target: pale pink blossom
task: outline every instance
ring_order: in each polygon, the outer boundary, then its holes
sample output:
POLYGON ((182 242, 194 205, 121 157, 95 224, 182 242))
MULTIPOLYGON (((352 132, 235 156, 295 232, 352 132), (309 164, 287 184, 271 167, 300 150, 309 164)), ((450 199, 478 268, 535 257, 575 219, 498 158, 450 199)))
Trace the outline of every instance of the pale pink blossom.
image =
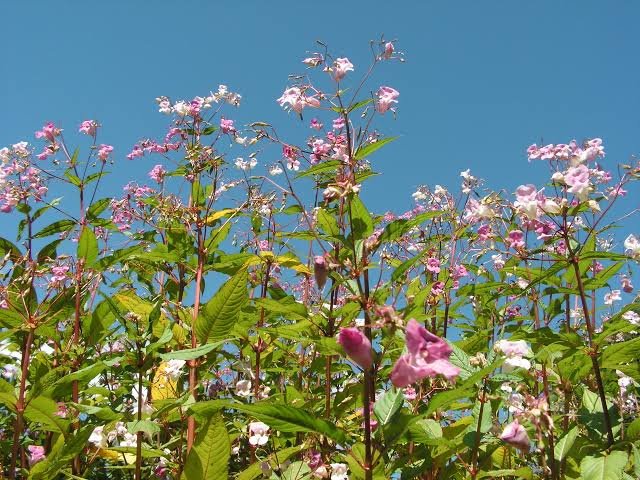
POLYGON ((398 103, 397 99, 399 95, 399 92, 391 87, 385 86, 381 86, 378 91, 376 95, 378 100, 377 101, 376 107, 379 113, 383 114, 387 112, 393 105, 398 103))
POLYGON ((220 121, 220 126, 222 133, 227 134, 232 134, 236 132, 236 129, 234 125, 234 120, 222 118, 220 121))
POLYGON ((460 369, 451 364, 448 360, 453 350, 447 342, 429 332, 414 319, 410 319, 406 328, 406 342, 408 353, 401 356, 394 365, 391 375, 391 381, 396 387, 403 388, 426 377, 434 377, 441 374, 448 379, 453 379, 459 374, 460 369))
POLYGON ((616 289, 609 292, 604 295, 604 298, 603 303, 606 305, 613 305, 614 302, 623 300, 622 299, 621 294, 621 290, 616 289))
POLYGON ((516 419, 506 426, 500 437, 501 440, 521 450, 528 451, 530 447, 530 441, 525 428, 516 419))
POLYGON ((49 122, 43 126, 42 130, 35 132, 35 137, 39 139, 43 138, 53 143, 58 135, 59 136, 62 130, 56 127, 52 122, 49 122))
POLYGON ((348 71, 354 71, 354 67, 352 63, 346 58, 337 58, 334 63, 333 72, 334 80, 338 81, 342 80, 348 71))
POLYGON ((99 145, 98 154, 98 158, 105 163, 109 156, 113 151, 113 146, 104 144, 99 145))
POLYGON ((392 56, 395 50, 394 46, 392 42, 387 42, 384 47, 383 58, 386 59, 390 59, 392 56))
POLYGON ((310 67, 317 67, 323 63, 324 59, 322 55, 318 53, 317 53, 310 57, 306 58, 301 62, 310 67))
POLYGON ((569 187, 568 192, 575 194, 579 200, 586 200, 589 192, 589 169, 584 165, 580 164, 580 165, 569 168, 564 176, 564 181, 569 187))
POLYGON ((319 100, 314 96, 308 96, 298 87, 290 87, 284 91, 283 95, 279 98, 277 100, 281 107, 285 108, 289 108, 297 113, 301 113, 305 107, 314 107, 316 108, 320 106, 319 100))
POLYGON ((270 427, 262 422, 251 422, 248 427, 249 431, 249 444, 255 447, 264 445, 268 442, 269 436, 268 432, 270 427))
POLYGON ((94 120, 86 120, 81 123, 81 124, 79 128, 79 132, 91 136, 95 136, 97 131, 98 125, 94 120))
POLYGON ((161 165, 159 164, 154 166, 152 170, 148 173, 148 176, 159 184, 163 183, 166 172, 165 168, 161 165))
POLYGON ((45 459, 45 450, 43 446, 30 445, 28 446, 29 454, 29 465, 33 465, 36 463, 45 459))
POLYGON ((342 346, 349 358, 364 369, 369 368, 373 362, 372 349, 369 339, 357 328, 350 327, 348 328, 341 328, 338 337, 338 343, 342 346))

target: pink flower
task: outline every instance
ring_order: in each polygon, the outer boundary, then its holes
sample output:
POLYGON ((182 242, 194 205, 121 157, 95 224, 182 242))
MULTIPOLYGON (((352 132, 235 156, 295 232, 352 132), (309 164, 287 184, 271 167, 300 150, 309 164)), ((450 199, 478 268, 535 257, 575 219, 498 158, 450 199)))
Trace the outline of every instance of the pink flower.
POLYGON ((511 341, 505 340, 500 340, 495 343, 494 348, 495 350, 499 351, 508 357, 525 356, 529 353, 529 348, 527 344, 524 340, 511 341))
POLYGON ((94 120, 86 120, 81 123, 81 124, 79 128, 79 132, 82 133, 87 134, 85 135, 95 136, 97 131, 98 125, 94 120))
POLYGON ((631 279, 626 276, 622 278, 621 282, 622 290, 626 293, 632 293, 634 289, 634 287, 631 282, 631 279))
POLYGON ((335 119, 334 119, 332 123, 332 127, 334 130, 338 130, 342 129, 345 125, 345 121, 343 117, 339 117, 335 119))
POLYGON ((166 171, 162 165, 155 165, 152 170, 148 173, 148 176, 153 180, 160 184, 163 183, 164 177, 166 175, 166 171))
POLYGON ((282 106, 280 107, 289 108, 299 114, 307 106, 316 108, 320 106, 319 100, 313 96, 306 96, 302 90, 298 87, 291 87, 286 90, 281 97, 276 100, 282 106), (289 107, 285 106, 289 104, 289 107))
POLYGON ((530 446, 530 441, 527 433, 524 427, 519 424, 518 420, 515 420, 507 425, 500 437, 501 440, 523 451, 528 451, 530 446))
POLYGON ((98 157, 101 161, 106 162, 106 161, 113 150, 113 146, 104 144, 100 144, 98 152, 98 157))
POLYGON ((438 281, 433 284, 431 290, 431 295, 436 296, 442 295, 444 291, 444 286, 445 286, 444 282, 438 281))
POLYGON ((324 256, 314 256, 314 274, 317 286, 321 290, 324 286, 328 277, 328 270, 326 262, 324 256))
POLYGON ((524 233, 520 230, 512 230, 505 239, 505 243, 510 247, 516 249, 523 248, 525 244, 524 241, 524 233))
POLYGON ((48 123, 44 125, 42 130, 35 132, 35 137, 39 139, 40 138, 44 138, 51 142, 55 142, 55 137, 59 136, 62 130, 56 127, 52 122, 48 122, 48 123))
POLYGON ((312 57, 309 57, 304 59, 302 62, 310 67, 317 67, 321 64, 323 63, 324 59, 322 55, 317 53, 312 57))
POLYGON ((435 273, 439 273, 441 269, 440 267, 440 263, 439 259, 433 257, 429 257, 427 261, 426 269, 430 272, 435 273))
POLYGON ((392 56, 395 50, 394 46, 392 42, 387 42, 384 47, 384 51, 383 56, 384 59, 390 59, 392 56))
POLYGON ((447 342, 429 332, 413 318, 408 323, 406 329, 406 344, 409 353, 402 355, 394 365, 391 375, 391 380, 394 386, 403 388, 426 377, 434 377, 441 374, 448 379, 453 379, 459 374, 460 369, 451 364, 448 359, 452 352, 452 349, 447 342))
POLYGON ((348 71, 354 71, 353 64, 346 58, 337 58, 334 64, 334 71, 333 76, 336 81, 340 81, 345 76, 348 71))
POLYGON ((45 459, 45 450, 43 446, 31 445, 27 447, 29 451, 29 465, 33 465, 36 463, 45 459))
POLYGON ((222 133, 227 134, 231 133, 232 134, 236 132, 236 130, 234 126, 234 120, 222 118, 220 121, 220 126, 222 133))
POLYGON ((570 167, 564 177, 564 182, 570 187, 567 192, 573 193, 581 200, 586 200, 589 190, 589 169, 584 165, 581 164, 575 167, 570 167))
POLYGON ((310 128, 312 128, 319 131, 320 130, 323 128, 323 124, 318 120, 319 119, 313 118, 310 123, 310 128))
POLYGON ((379 113, 383 114, 387 112, 394 103, 398 103, 397 99, 399 95, 398 91, 390 87, 386 86, 381 86, 377 93, 378 101, 376 107, 379 113))
POLYGON ((350 327, 348 328, 341 328, 338 338, 338 343, 341 344, 344 349, 346 354, 356 363, 364 369, 366 369, 370 367, 373 361, 371 344, 368 338, 357 328, 350 327))
POLYGON ((128 154, 127 157, 129 160, 133 160, 135 158, 144 156, 144 150, 138 145, 134 145, 133 149, 132 149, 131 153, 128 154))

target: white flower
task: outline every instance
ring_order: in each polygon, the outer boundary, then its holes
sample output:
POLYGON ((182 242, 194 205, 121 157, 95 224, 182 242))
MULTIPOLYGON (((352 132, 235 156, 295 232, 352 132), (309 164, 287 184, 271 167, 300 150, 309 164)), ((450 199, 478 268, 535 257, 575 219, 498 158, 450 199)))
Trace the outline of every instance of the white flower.
POLYGON ((530 361, 524 358, 520 357, 508 357, 505 361, 503 365, 505 373, 508 373, 518 368, 522 368, 526 370, 530 369, 531 365, 530 361))
POLYGON ((99 426, 94 429, 89 438, 87 442, 94 444, 98 448, 107 448, 107 439, 103 431, 105 426, 99 426))
POLYGON ((633 257, 637 257, 640 256, 640 240, 631 233, 624 241, 625 254, 626 253, 633 257))
POLYGON ((417 191, 412 194, 412 198, 413 197, 415 201, 427 200, 428 196, 426 192, 422 189, 420 187, 417 191))
POLYGON ((269 174, 273 176, 275 176, 283 173, 283 169, 277 163, 269 168, 269 174))
POLYGON ((265 445, 268 441, 268 431, 270 427, 262 422, 251 422, 248 427, 249 429, 249 442, 252 446, 265 445))
POLYGON ((181 116, 185 116, 188 114, 189 110, 189 106, 183 101, 179 101, 174 105, 173 109, 175 113, 181 116))
POLYGON ((173 359, 168 361, 165 368, 165 372, 167 376, 174 380, 178 379, 182 373, 182 369, 186 363, 186 360, 173 359))
POLYGON ((637 313, 633 311, 626 311, 622 316, 622 318, 630 322, 631 324, 636 325, 640 324, 640 315, 637 313))
POLYGON ((248 397, 252 394, 251 389, 252 385, 250 380, 241 380, 236 383, 235 388, 236 395, 244 397, 248 397))
POLYGON ((135 447, 137 444, 137 435, 132 433, 126 432, 123 437, 125 437, 119 442, 119 446, 124 447, 135 447))
POLYGON ((331 463, 331 475, 330 480, 348 480, 348 468, 346 464, 340 463, 331 463))
POLYGON ((552 175, 551 179, 552 183, 557 184, 563 184, 564 182, 564 176, 562 172, 556 172, 552 175))
POLYGON ((612 290, 612 291, 605 294, 604 297, 604 304, 607 305, 611 305, 616 301, 620 301, 622 300, 621 295, 621 290, 612 290))

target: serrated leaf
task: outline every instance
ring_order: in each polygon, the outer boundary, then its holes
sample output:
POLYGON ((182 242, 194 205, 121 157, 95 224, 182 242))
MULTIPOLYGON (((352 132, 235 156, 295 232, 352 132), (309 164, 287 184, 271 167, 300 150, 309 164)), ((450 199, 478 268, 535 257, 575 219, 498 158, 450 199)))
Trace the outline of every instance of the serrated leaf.
POLYGON ((354 155, 355 159, 360 160, 365 158, 372 154, 387 144, 397 139, 399 137, 388 137, 381 139, 377 140, 376 142, 370 143, 360 148, 356 151, 354 155))
POLYGON ((404 395, 402 390, 392 387, 391 389, 383 393, 381 397, 374 403, 374 413, 381 425, 387 424, 393 417, 396 412, 400 409, 404 402, 404 395))
POLYGON ((584 457, 580 463, 580 469, 583 480, 617 480, 621 479, 628 460, 628 456, 626 452, 618 451, 613 451, 608 455, 590 456, 584 457))
POLYGON ((83 228, 78 242, 77 253, 79 259, 84 259, 86 265, 90 266, 94 264, 98 256, 98 242, 93 230, 85 226, 83 228))
POLYGON ((228 478, 228 464, 231 452, 231 443, 222 416, 218 414, 210 418, 208 422, 202 426, 192 449, 188 454, 183 472, 181 478, 185 480, 223 480, 228 478))
POLYGON ((208 343, 212 341, 224 340, 227 336, 237 321, 242 307, 247 303, 249 298, 247 289, 248 277, 247 269, 241 269, 233 276, 225 282, 214 296, 203 308, 196 321, 195 330, 200 343, 208 343))

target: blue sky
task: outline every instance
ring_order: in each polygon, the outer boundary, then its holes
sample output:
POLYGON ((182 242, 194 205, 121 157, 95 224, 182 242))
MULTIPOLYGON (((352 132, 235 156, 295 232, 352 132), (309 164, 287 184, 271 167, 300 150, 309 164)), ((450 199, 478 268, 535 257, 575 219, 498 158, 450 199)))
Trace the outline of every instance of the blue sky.
MULTIPOLYGON (((130 174, 143 178, 156 161, 142 158, 130 163, 123 157, 139 138, 163 136, 168 118, 158 113, 153 99, 160 94, 182 99, 204 94, 223 83, 243 95, 243 107, 233 116, 241 123, 264 119, 276 125, 281 136, 299 144, 310 133, 307 125, 286 114, 275 102, 287 85, 287 74, 304 72, 300 60, 315 47, 315 39, 323 40, 337 56, 348 56, 359 74, 368 66, 369 40, 381 37, 399 40, 396 47, 406 53, 406 63, 383 64, 370 87, 389 84, 401 92, 397 121, 386 117, 378 126, 383 133, 402 137, 373 157, 375 169, 385 174, 372 182, 364 196, 372 209, 404 211, 411 206, 411 194, 419 184, 459 186, 459 171, 469 168, 492 187, 512 191, 519 183, 544 183, 548 175, 544 164, 528 164, 523 150, 533 142, 557 143, 597 136, 604 138, 608 163, 624 162, 639 151, 640 102, 637 27, 640 16, 640 3, 633 1, 564 1, 352 2, 267 2, 123 1, 1 2, 0 17, 4 19, 0 55, 0 146, 33 139, 33 132, 49 119, 72 132, 83 119, 94 118, 103 124, 101 142, 114 144, 121 169, 110 187, 122 184, 130 174)), ((13 222, 3 215, 0 226, 13 222)))

